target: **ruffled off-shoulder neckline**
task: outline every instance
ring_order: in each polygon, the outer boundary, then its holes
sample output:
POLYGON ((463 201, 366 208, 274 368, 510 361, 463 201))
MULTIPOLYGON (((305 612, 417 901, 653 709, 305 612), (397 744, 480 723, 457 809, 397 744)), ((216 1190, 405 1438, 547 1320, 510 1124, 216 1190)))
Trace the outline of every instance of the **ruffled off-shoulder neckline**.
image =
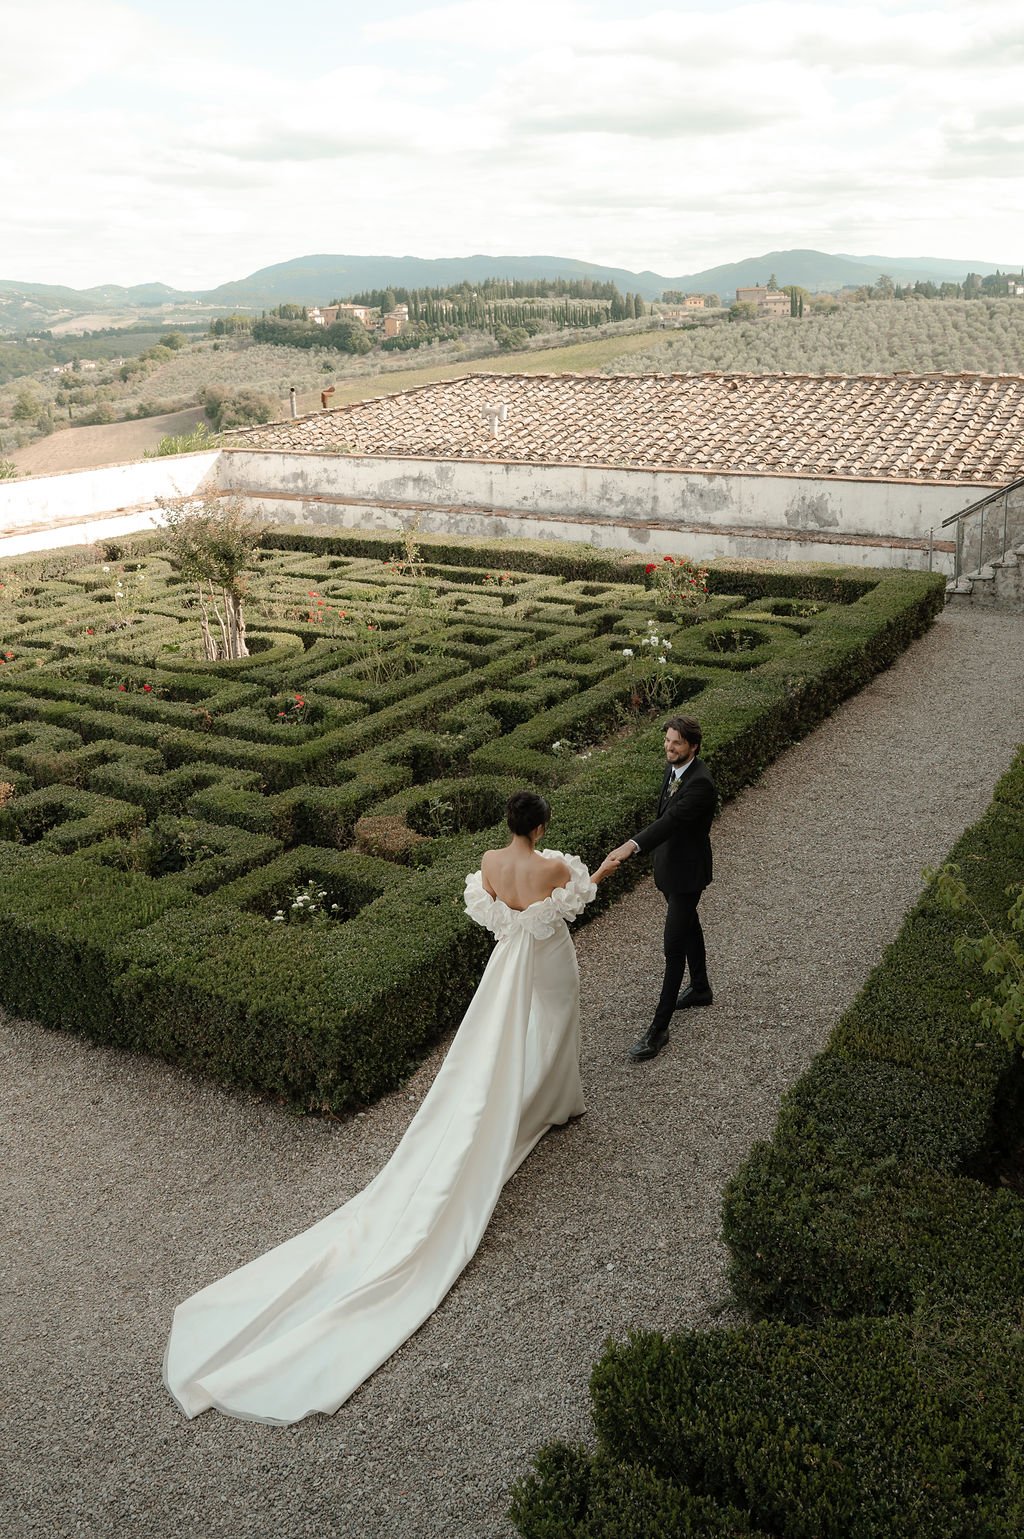
POLYGON ((491 896, 483 886, 482 874, 479 870, 468 875, 465 884, 465 906, 468 917, 501 938, 520 929, 539 939, 546 938, 554 933, 558 921, 572 922, 595 896, 597 890, 584 863, 579 857, 554 850, 538 851, 544 858, 563 861, 570 869, 570 882, 553 891, 548 897, 530 904, 523 910, 512 909, 500 899, 491 896))

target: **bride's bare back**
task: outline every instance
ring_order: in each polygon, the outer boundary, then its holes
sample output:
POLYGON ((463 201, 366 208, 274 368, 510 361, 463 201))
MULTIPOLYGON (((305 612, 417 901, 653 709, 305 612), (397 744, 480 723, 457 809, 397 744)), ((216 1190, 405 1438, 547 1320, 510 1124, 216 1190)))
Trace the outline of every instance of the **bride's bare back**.
POLYGON ((514 910, 520 911, 548 897, 557 889, 566 885, 571 880, 571 871, 564 860, 544 857, 527 847, 523 841, 515 837, 508 847, 485 852, 480 865, 484 889, 514 910))

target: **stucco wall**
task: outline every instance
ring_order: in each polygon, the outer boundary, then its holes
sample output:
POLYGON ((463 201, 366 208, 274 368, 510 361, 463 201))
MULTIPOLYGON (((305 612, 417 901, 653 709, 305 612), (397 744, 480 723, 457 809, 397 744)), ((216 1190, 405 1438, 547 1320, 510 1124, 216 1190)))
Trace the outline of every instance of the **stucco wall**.
POLYGON ((985 495, 993 487, 775 476, 573 466, 508 465, 496 462, 389 459, 230 449, 223 456, 217 471, 222 485, 238 489, 369 498, 385 501, 465 506, 587 516, 593 519, 680 521, 732 525, 738 522, 784 528, 926 537, 930 528, 985 495))
POLYGON ((221 485, 257 499, 267 512, 283 522, 396 528, 416 515, 424 529, 449 528, 471 533, 531 535, 540 527, 546 536, 709 557, 722 554, 795 559, 824 559, 876 565, 927 566, 930 531, 938 546, 937 570, 952 570, 940 527, 942 520, 976 501, 989 487, 714 473, 413 460, 230 450, 217 467, 221 485))
POLYGON ((0 535, 32 539, 34 531, 65 529, 67 544, 92 538, 89 520, 130 513, 142 528, 158 496, 187 496, 206 489, 239 494, 280 523, 399 529, 417 519, 424 531, 587 541, 595 545, 712 558, 724 555, 763 559, 822 560, 865 565, 952 568, 951 547, 940 528, 943 519, 976 501, 991 487, 585 467, 513 465, 478 461, 454 462, 230 449, 0 483, 0 535))
MULTIPOLYGON (((320 533, 336 528, 382 531, 408 529, 412 524, 426 534, 457 534, 488 539, 503 538, 580 541, 602 548, 633 551, 641 555, 681 555, 701 560, 729 557, 764 560, 829 562, 874 567, 929 570, 928 541, 895 543, 891 540, 852 536, 830 541, 812 532, 791 533, 786 530, 705 528, 696 533, 681 525, 659 525, 561 518, 556 515, 505 514, 470 510, 452 504, 441 508, 419 505, 315 499, 246 494, 246 502, 278 525, 306 525, 320 533)), ((952 575, 953 551, 939 545, 931 553, 932 570, 952 575)))
POLYGON ((199 454, 160 458, 79 471, 0 482, 0 536, 36 526, 55 526, 153 506, 157 497, 188 496, 207 486, 216 487, 215 467, 219 456, 218 451, 205 451, 199 454))

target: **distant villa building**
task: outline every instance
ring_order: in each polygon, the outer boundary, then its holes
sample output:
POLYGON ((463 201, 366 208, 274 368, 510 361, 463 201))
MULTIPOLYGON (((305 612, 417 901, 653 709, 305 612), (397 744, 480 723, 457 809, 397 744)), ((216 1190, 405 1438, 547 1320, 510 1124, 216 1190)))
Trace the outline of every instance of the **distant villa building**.
POLYGON ((313 324, 324 327, 332 326, 340 320, 359 321, 366 329, 381 331, 386 338, 400 335, 408 325, 409 315, 408 305, 400 304, 383 316, 374 308, 353 303, 339 303, 334 305, 319 307, 310 307, 307 312, 308 318, 313 324))
POLYGON ((358 321, 368 328, 372 328, 377 311, 369 307, 350 303, 341 303, 323 307, 311 307, 308 311, 308 317, 314 324, 326 327, 333 325, 340 320, 351 320, 358 321))
POLYGON ((736 303, 751 303, 755 305, 758 313, 770 316, 789 316, 791 312, 791 298, 787 293, 759 286, 738 287, 736 291, 736 303))
POLYGON ((383 327, 385 339, 399 336, 407 328, 409 321, 409 310, 407 304, 399 304, 383 317, 383 327))

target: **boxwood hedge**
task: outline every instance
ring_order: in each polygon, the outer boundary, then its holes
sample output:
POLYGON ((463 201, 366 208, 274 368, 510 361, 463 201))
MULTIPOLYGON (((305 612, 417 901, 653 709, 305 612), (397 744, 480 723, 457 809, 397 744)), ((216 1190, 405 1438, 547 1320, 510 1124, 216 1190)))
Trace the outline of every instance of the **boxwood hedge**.
POLYGON ((664 697, 702 717, 706 752, 726 797, 900 653, 931 622, 942 603, 942 580, 919 574, 721 564, 706 611, 672 616, 660 610, 638 559, 579 546, 426 539, 414 570, 394 565, 394 536, 268 531, 249 604, 250 658, 201 664, 193 600, 155 535, 101 561, 87 552, 10 562, 0 594, 5 656, 0 668, 0 775, 16 792, 0 814, 0 921, 11 944, 0 972, 0 998, 9 1009, 110 1042, 171 1057, 202 1072, 310 1107, 340 1111, 396 1085, 437 1034, 459 1020, 480 971, 487 940, 462 914, 462 879, 502 832, 498 810, 506 790, 525 783, 549 788, 555 812, 551 841, 592 861, 649 817, 660 757, 660 717, 635 715, 637 660, 623 655, 652 616, 665 642, 664 697), (326 883, 343 919, 307 928, 273 921, 289 882, 326 883), (757 629, 758 649, 749 668, 701 638, 720 625, 757 629), (89 955, 91 983, 79 989, 75 958, 89 955))
POLYGON ((721 1510, 780 1539, 1007 1539, 1024 1533, 1024 1198, 992 1179, 1001 1149, 1021 1144, 1021 1065, 971 1012, 988 979, 955 957, 957 935, 1004 926, 1013 888, 1024 880, 1024 749, 997 787, 989 811, 952 849, 974 904, 952 916, 929 887, 819 1058, 785 1098, 774 1137, 757 1147, 726 1193, 724 1216, 734 1294, 761 1321, 745 1328, 665 1336, 648 1332, 607 1348, 590 1381, 597 1450, 551 1445, 515 1491, 512 1516, 527 1539, 590 1539, 591 1515, 618 1504, 625 1532, 631 1479, 640 1482, 652 1532, 718 1534, 721 1510), (674 1526, 685 1499, 714 1503, 702 1527, 674 1526))

